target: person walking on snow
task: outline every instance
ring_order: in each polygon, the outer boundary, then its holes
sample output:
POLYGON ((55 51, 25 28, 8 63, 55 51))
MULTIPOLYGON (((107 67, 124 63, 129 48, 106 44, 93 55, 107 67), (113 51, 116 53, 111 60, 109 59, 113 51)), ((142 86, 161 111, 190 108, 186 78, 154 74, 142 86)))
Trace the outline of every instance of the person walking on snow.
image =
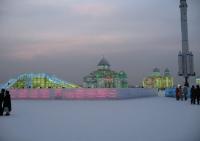
POLYGON ((176 99, 178 102, 180 98, 180 94, 179 87, 176 87, 176 99))
POLYGON ((3 114, 3 106, 2 108, 3 104, 2 106, 4 98, 5 89, 2 89, 0 93, 0 116, 4 115, 3 114))
POLYGON ((191 104, 195 104, 196 94, 195 90, 196 92, 196 90, 193 84, 190 91, 191 96, 190 94, 191 102, 191 104))
POLYGON ((183 89, 183 93, 185 101, 187 101, 188 91, 188 90, 187 86, 184 86, 183 89))
POLYGON ((181 101, 183 101, 183 90, 181 86, 179 88, 179 93, 181 101))
POLYGON ((9 91, 6 90, 4 98, 3 107, 3 109, 6 114, 4 115, 9 116, 10 115, 11 107, 11 100, 10 96, 9 91))
POLYGON ((200 88, 198 84, 196 87, 196 95, 197 103, 199 106, 200 102, 200 88))

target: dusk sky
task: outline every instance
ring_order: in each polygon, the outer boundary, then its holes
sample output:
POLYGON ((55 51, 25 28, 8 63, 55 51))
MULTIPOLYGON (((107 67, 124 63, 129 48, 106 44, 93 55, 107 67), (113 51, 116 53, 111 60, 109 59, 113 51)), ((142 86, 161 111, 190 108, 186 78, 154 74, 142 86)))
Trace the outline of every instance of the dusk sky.
MULTIPOLYGON (((127 72, 130 85, 136 85, 140 83, 144 77, 150 74, 154 67, 160 67, 162 74, 165 68, 169 68, 177 83, 181 80, 177 75, 177 55, 181 47, 181 36, 179 0, 0 0, 0 83, 6 82, 9 79, 25 72, 44 72, 55 75, 60 78, 75 83, 82 84, 82 78, 86 75, 93 71, 103 55, 110 62, 112 69, 118 71, 123 70, 127 72)), ((200 76, 200 0, 187 0, 188 6, 188 14, 189 46, 195 57, 195 72, 200 76)))

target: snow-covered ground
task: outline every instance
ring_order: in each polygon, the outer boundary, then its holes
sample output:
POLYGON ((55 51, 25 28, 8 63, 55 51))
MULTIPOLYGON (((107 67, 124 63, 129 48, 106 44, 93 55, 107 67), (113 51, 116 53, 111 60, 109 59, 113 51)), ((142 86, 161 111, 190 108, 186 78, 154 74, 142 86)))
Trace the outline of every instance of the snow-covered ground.
POLYGON ((190 105, 189 101, 181 101, 177 102, 174 98, 158 97, 152 97, 148 98, 142 98, 126 100, 117 100, 81 101, 49 100, 13 100, 13 108, 12 115, 8 117, 0 117, 0 141, 200 141, 200 105, 190 105))

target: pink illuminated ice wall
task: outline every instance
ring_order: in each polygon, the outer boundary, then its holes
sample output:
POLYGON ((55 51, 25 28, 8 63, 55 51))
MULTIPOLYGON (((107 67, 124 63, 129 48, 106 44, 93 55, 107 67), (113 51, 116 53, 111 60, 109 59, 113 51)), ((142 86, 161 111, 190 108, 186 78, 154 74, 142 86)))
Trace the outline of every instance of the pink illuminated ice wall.
POLYGON ((97 89, 78 88, 76 89, 10 89, 11 98, 14 99, 36 99, 34 100, 41 99, 47 100, 49 99, 53 99, 74 100, 78 99, 82 100, 86 99, 90 100, 94 99, 123 99, 148 96, 156 96, 157 94, 156 90, 152 89, 105 89, 101 88, 97 89))
POLYGON ((113 99, 117 98, 117 90, 109 89, 10 89, 11 98, 14 99, 113 99))

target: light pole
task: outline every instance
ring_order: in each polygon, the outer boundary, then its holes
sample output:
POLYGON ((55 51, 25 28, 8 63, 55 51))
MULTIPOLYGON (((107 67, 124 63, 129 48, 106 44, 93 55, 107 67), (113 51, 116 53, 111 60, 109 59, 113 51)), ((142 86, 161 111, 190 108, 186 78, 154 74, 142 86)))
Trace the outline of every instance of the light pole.
POLYGON ((185 79, 185 86, 189 87, 189 83, 188 80, 189 76, 195 76, 194 67, 194 60, 193 53, 189 51, 188 34, 187 14, 187 8, 188 6, 186 0, 180 0, 180 6, 179 6, 181 14, 181 24, 182 42, 182 51, 179 52, 178 57, 178 72, 179 76, 183 76, 185 79))

